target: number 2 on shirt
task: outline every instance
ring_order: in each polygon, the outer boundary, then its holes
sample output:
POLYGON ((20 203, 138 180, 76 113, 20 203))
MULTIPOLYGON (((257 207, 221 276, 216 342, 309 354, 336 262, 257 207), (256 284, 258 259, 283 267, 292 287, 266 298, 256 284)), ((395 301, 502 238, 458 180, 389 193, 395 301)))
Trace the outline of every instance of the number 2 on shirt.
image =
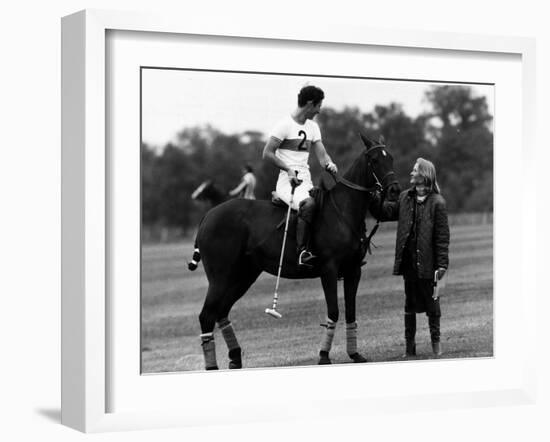
POLYGON ((304 147, 303 146, 306 141, 307 135, 305 131, 302 130, 301 129, 297 135, 303 137, 301 141, 298 146, 298 151, 305 150, 307 151, 307 147, 308 146, 304 147))

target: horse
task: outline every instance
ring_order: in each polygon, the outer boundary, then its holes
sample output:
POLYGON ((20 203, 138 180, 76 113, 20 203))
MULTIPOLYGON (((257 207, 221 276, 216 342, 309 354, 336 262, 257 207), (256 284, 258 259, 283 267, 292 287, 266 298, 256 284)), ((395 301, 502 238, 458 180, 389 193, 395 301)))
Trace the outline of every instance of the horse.
POLYGON ((193 192, 191 196, 192 200, 206 201, 210 202, 211 206, 215 206, 222 203, 229 199, 229 196, 227 192, 224 192, 217 187, 212 180, 206 180, 199 185, 193 192))
MULTIPOLYGON (((364 148, 343 177, 335 177, 336 183, 331 189, 323 191, 323 202, 317 205, 316 214, 312 226, 311 248, 316 256, 315 266, 308 268, 298 267, 296 246, 295 229, 290 227, 287 239, 281 276, 289 279, 321 278, 327 309, 327 322, 319 354, 318 364, 332 364, 329 355, 339 314, 337 295, 337 280, 343 277, 344 285, 346 334, 346 351, 353 362, 368 362, 357 349, 356 296, 367 244, 365 220, 369 204, 380 194, 379 201, 389 200, 394 201, 398 198, 400 188, 393 171, 393 157, 387 150, 382 139, 377 142, 360 133, 364 148)), ((229 369, 242 368, 242 352, 229 317, 230 309, 247 291, 263 271, 277 275, 283 237, 281 226, 285 222, 286 208, 277 206, 267 200, 232 199, 214 207, 206 214, 199 226, 193 256, 194 268, 201 259, 209 283, 203 307, 199 315, 201 343, 206 371, 218 369, 213 329, 217 323, 228 348, 229 369)), ((291 224, 295 224, 295 213, 291 224)))

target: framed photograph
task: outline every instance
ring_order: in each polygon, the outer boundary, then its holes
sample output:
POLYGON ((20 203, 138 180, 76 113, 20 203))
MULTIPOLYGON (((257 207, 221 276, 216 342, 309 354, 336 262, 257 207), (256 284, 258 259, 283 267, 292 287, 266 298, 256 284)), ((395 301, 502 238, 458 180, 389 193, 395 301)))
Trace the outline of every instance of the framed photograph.
POLYGON ((534 42, 528 39, 337 28, 330 31, 244 26, 197 21, 183 25, 168 17, 101 11, 85 11, 63 18, 62 195, 62 423, 85 432, 355 415, 383 410, 391 412, 416 408, 464 407, 532 402, 535 378, 532 357, 535 327, 528 313, 537 300, 527 254, 536 241, 528 226, 535 206, 533 192, 506 184, 511 173, 526 177, 533 163, 534 42), (429 198, 438 196, 444 203, 448 259, 429 264, 429 296, 412 295, 397 263, 400 221, 388 215, 409 187, 415 191, 415 215, 440 218, 442 212, 429 212, 429 198), (294 171, 301 183, 285 203, 307 200, 310 183, 322 189, 303 233, 299 214, 272 200, 274 190, 285 201, 283 181, 292 183, 294 171), (425 200, 416 178, 424 164, 434 164, 438 174, 425 200), (309 265, 299 266, 303 248, 315 255, 309 265), (410 316, 416 318, 416 341, 410 339, 410 316), (296 134, 287 136, 286 125, 297 125, 296 134), (523 208, 511 217, 510 206, 520 204, 523 208), (281 161, 294 167, 281 173, 281 161))

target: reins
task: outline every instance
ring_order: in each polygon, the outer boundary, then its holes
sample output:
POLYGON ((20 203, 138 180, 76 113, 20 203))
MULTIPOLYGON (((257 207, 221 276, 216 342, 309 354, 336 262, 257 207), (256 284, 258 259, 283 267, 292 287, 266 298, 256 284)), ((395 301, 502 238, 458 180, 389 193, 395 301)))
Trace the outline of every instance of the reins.
MULTIPOLYGON (((379 209, 378 213, 380 213, 385 199, 386 194, 385 189, 382 184, 387 177, 395 173, 392 171, 388 172, 380 181, 373 170, 370 170, 376 182, 374 186, 368 188, 352 182, 343 177, 332 174, 330 174, 336 183, 340 183, 348 188, 359 191, 369 193, 375 193, 380 192, 381 194, 379 209)), ((348 220, 343 217, 340 209, 334 199, 332 192, 328 192, 331 202, 336 210, 336 214, 340 221, 349 228, 353 235, 359 238, 360 242, 366 241, 366 251, 370 254, 372 254, 371 248, 372 240, 379 227, 380 223, 379 217, 375 217, 376 223, 368 236, 358 233, 348 220)), ((365 155, 377 148, 385 148, 383 144, 378 144, 371 147, 365 151, 365 155)), ((366 233, 366 226, 363 220, 363 229, 366 233)), ((389 183, 388 186, 393 183, 389 183)))
MULTIPOLYGON (((376 223, 375 225, 368 236, 367 235, 366 242, 367 252, 372 255, 371 247, 371 243, 376 249, 376 245, 372 244, 372 239, 378 229, 378 228, 380 224, 380 218, 376 216, 376 223)), ((381 192, 382 194, 380 201, 379 209, 378 213, 380 213, 382 209, 385 198, 385 192, 381 192)))
POLYGON ((337 175, 330 174, 335 181, 335 182, 340 183, 346 186, 347 187, 358 191, 370 193, 380 190, 381 186, 378 182, 375 186, 368 188, 359 185, 348 180, 343 177, 335 176, 337 175))
MULTIPOLYGON (((355 237, 359 239, 359 243, 366 242, 366 251, 370 254, 372 254, 371 246, 373 237, 378 229, 381 220, 376 216, 376 223, 368 236, 357 232, 353 225, 348 220, 342 216, 342 212, 334 199, 333 192, 328 192, 330 200, 336 210, 335 212, 337 217, 343 224, 347 226, 355 237)), ((350 188, 357 190, 366 191, 370 193, 374 191, 378 191, 381 189, 378 185, 371 189, 368 189, 350 182, 346 180, 346 182, 338 181, 335 176, 335 182, 340 182, 350 188), (358 190, 348 184, 350 184, 359 187, 358 190)), ((382 196, 380 199, 380 208, 381 210, 385 197, 385 192, 381 191, 382 196)), ((363 231, 366 232, 366 224, 363 220, 363 231)))

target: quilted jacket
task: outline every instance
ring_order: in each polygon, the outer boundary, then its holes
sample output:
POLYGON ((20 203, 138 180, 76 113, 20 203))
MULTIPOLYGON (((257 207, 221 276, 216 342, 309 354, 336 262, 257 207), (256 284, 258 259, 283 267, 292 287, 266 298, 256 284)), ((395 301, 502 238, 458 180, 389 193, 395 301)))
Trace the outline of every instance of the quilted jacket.
MULTIPOLYGON (((417 261, 418 277, 432 279, 436 268, 448 268, 449 263, 448 254, 450 238, 446 205, 444 198, 439 194, 431 192, 422 203, 417 203, 417 224, 416 228, 417 236, 417 261)), ((405 247, 414 221, 416 192, 413 187, 402 192, 396 202, 385 201, 382 208, 375 202, 371 206, 370 211, 382 221, 398 221, 396 240, 395 258, 393 274, 398 275, 404 274, 401 267, 405 247)))

